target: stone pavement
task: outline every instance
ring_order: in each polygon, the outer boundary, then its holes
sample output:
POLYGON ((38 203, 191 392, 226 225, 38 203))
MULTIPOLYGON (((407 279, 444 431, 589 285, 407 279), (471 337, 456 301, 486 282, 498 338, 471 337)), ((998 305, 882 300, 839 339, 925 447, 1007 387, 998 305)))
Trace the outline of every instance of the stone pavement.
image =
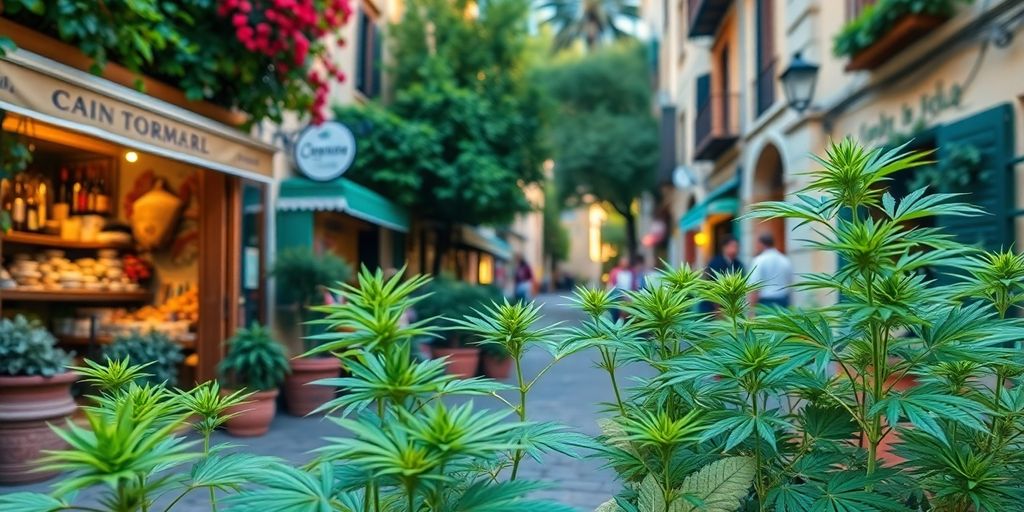
MULTIPOLYGON (((606 373, 592 365, 597 353, 585 352, 568 357, 539 380, 528 400, 528 419, 539 421, 557 421, 587 435, 598 434, 596 421, 601 415, 601 403, 614 400, 606 373)), ((521 471, 522 478, 545 480, 553 484, 553 488, 535 495, 576 507, 582 511, 590 511, 614 494, 619 487, 611 471, 601 469, 601 461, 588 459, 578 460, 557 454, 547 456, 540 464, 527 458, 521 471)), ((311 459, 310 451, 318 447, 323 437, 340 435, 340 428, 322 418, 298 418, 278 413, 268 434, 260 438, 240 439, 218 433, 214 441, 241 444, 248 452, 278 456, 297 463, 311 459)), ((579 319, 578 313, 563 304, 567 301, 558 296, 542 296, 537 301, 542 303, 546 322, 572 322, 579 319)), ((192 493, 174 511, 204 512, 209 510, 205 493, 192 493)), ((535 375, 550 359, 545 352, 534 351, 525 358, 525 368, 529 376, 535 375)), ((0 487, 0 493, 24 490, 45 492, 54 481, 19 487, 0 487)), ((477 400, 478 406, 495 407, 502 406, 497 400, 477 400)), ((83 493, 78 502, 85 505, 95 493, 83 493)), ((620 379, 620 385, 628 385, 629 372, 620 379)))

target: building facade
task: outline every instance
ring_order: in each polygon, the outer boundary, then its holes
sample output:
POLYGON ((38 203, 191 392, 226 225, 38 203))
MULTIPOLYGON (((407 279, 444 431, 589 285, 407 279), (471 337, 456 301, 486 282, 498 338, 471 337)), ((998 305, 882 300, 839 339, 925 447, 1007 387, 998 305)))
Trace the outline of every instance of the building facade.
MULTIPOLYGON (((1024 45, 1020 41, 1024 2, 1013 0, 977 2, 955 9, 951 16, 905 16, 853 55, 836 55, 836 38, 852 21, 885 7, 885 3, 869 10, 872 0, 681 0, 657 5, 654 19, 662 29, 659 76, 664 150, 659 176, 663 201, 659 213, 670 228, 667 244, 671 262, 704 265, 726 233, 739 238, 744 262, 753 257, 753 241, 759 232, 772 232, 799 272, 828 270, 837 265, 834 256, 811 250, 807 241, 815 235, 793 223, 739 219, 756 202, 782 199, 802 188, 814 166, 808 155, 820 154, 828 141, 851 136, 872 147, 909 142, 914 149, 937 149, 937 164, 946 176, 969 176, 952 186, 989 211, 992 217, 962 221, 936 220, 960 239, 992 248, 1009 247, 1022 235, 1018 212, 1024 192, 1016 183, 1024 140, 1020 132, 1022 85, 1006 78, 1024 72, 1024 45), (818 65, 817 86, 806 111, 790 108, 780 77, 796 56, 818 65)), ((926 184, 935 188, 949 185, 908 173, 895 179, 892 187, 897 196, 926 184)))

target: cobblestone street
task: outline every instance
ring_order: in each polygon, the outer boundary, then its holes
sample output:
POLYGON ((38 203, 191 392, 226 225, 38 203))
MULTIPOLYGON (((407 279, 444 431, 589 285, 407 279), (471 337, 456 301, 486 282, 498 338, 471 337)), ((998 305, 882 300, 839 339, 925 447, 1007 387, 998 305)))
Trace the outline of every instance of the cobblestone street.
MULTIPOLYGON (((541 379, 530 396, 528 411, 531 420, 561 422, 584 434, 595 435, 598 431, 596 421, 600 415, 601 403, 609 401, 612 395, 606 374, 592 365, 597 354, 585 352, 568 357, 541 379)), ((540 464, 528 459, 521 473, 526 478, 548 481, 556 486, 536 496, 553 499, 583 511, 592 510, 616 491, 617 484, 611 471, 600 469, 601 461, 587 459, 579 460, 553 453, 540 464)), ((240 444, 248 452, 278 456, 300 464, 312 458, 310 451, 320 446, 322 437, 339 435, 339 428, 322 418, 297 418, 279 412, 269 434, 260 438, 240 439, 218 433, 214 441, 240 444)), ((571 322, 578 319, 577 313, 562 303, 568 302, 558 296, 545 296, 538 300, 544 304, 545 322, 571 322)), ((174 509, 201 512, 209 510, 205 493, 195 493, 184 499, 186 507, 174 509)), ((527 357, 526 368, 529 375, 534 375, 550 360, 546 353, 534 351, 527 357)), ((29 486, 0 488, 0 493, 27 490, 45 492, 57 479, 29 486)), ((494 400, 487 403, 478 402, 478 406, 497 407, 500 403, 494 400)), ((85 504, 94 493, 83 493, 79 504, 85 504)), ((622 382, 628 382, 628 371, 622 382)))

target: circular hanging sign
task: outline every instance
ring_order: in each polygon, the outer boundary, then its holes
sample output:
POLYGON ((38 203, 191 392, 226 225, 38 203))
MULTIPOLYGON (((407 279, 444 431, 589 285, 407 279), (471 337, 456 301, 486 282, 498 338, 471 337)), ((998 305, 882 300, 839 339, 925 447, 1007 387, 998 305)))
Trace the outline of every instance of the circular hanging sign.
POLYGON ((316 126, 309 126, 301 132, 294 147, 294 157, 298 170, 309 179, 316 181, 329 181, 341 176, 351 165, 355 157, 356 147, 354 135, 345 125, 337 122, 329 121, 316 126))

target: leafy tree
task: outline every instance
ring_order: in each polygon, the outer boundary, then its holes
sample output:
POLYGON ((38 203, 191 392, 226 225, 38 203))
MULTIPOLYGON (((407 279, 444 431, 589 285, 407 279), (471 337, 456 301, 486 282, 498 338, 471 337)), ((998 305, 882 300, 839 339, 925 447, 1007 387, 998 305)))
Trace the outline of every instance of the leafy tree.
POLYGON ((552 144, 556 162, 555 177, 562 201, 579 204, 588 194, 611 205, 626 221, 627 248, 632 254, 637 248, 636 222, 633 204, 640 194, 653 186, 654 172, 657 163, 658 141, 657 123, 650 112, 651 95, 645 58, 641 47, 636 44, 625 44, 599 51, 549 71, 546 82, 552 96, 559 104, 558 115, 554 116, 551 124, 552 144))
MULTIPOLYGON (((529 5, 523 0, 499 0, 487 3, 476 16, 467 15, 476 4, 468 1, 416 0, 408 5, 405 17, 391 31, 394 64, 395 100, 384 113, 378 106, 340 112, 358 130, 371 142, 362 145, 351 177, 394 199, 436 225, 437 255, 448 253, 455 225, 507 224, 515 214, 530 209, 521 187, 541 180, 543 103, 539 89, 530 78, 527 58, 528 38, 525 21, 529 5)), ((433 263, 433 273, 440 273, 440 256, 433 263)))
POLYGON ((543 251, 554 263, 565 261, 568 257, 571 243, 568 231, 560 222, 561 210, 554 187, 549 187, 546 194, 543 212, 543 251))
POLYGON ((636 24, 640 19, 640 11, 639 4, 631 0, 548 0, 538 7, 543 11, 550 11, 551 15, 543 22, 554 27, 556 31, 554 46, 556 50, 568 48, 575 42, 582 40, 588 50, 594 50, 601 42, 624 38, 630 35, 623 27, 629 24, 636 24))

